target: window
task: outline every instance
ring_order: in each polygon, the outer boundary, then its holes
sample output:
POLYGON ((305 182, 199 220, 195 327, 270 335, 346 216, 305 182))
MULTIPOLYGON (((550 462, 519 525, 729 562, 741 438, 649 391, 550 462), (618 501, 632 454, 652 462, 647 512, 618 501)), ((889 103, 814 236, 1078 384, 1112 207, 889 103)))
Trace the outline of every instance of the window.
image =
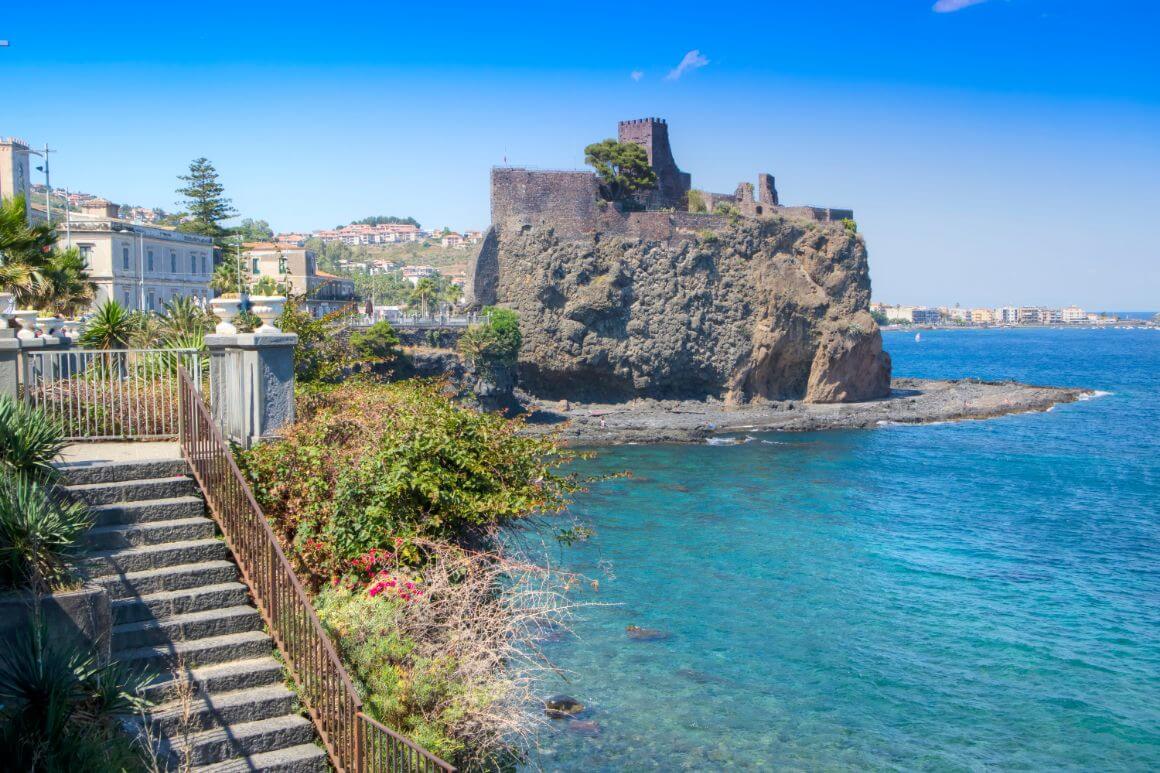
POLYGON ((79 244, 78 247, 79 253, 86 268, 91 268, 91 259, 94 244, 79 244))
POLYGON ((196 253, 191 253, 189 259, 189 274, 197 274, 197 257, 196 253))
POLYGON ((177 273, 178 269, 177 264, 177 254, 175 250, 170 250, 170 273, 177 273))
POLYGON ((280 275, 285 275, 289 273, 288 268, 288 263, 287 258, 283 257, 279 257, 279 266, 278 270, 280 275))
POLYGON ((150 311, 154 311, 156 309, 155 292, 153 289, 149 289, 147 297, 148 299, 147 303, 147 307, 150 311))
POLYGON ((251 273, 256 276, 260 274, 259 258, 252 258, 252 268, 251 273))
POLYGON ((152 248, 147 251, 147 270, 152 273, 155 269, 154 252, 152 248))
POLYGON ((131 308, 131 294, 130 290, 126 289, 123 292, 123 301, 122 305, 126 308, 131 308))
POLYGON ((130 270, 130 251, 128 245, 122 244, 122 261, 124 270, 130 270))
POLYGON ((201 273, 206 275, 207 271, 207 257, 206 253, 201 253, 201 273))

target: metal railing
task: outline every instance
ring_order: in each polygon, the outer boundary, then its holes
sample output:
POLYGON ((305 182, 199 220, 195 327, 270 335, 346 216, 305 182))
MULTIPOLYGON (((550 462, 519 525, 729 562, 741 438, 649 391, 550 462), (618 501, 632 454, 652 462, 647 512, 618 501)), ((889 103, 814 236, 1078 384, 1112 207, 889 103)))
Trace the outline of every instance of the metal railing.
POLYGON ((46 349, 22 351, 20 366, 21 393, 24 400, 64 426, 67 440, 153 440, 177 437, 179 419, 177 401, 179 368, 184 368, 192 375, 193 383, 201 386, 204 354, 192 349, 128 349, 122 350, 46 349))
POLYGON ((252 493, 188 371, 178 369, 181 448, 251 592, 262 617, 277 646, 336 769, 358 773, 432 773, 456 769, 362 712, 362 703, 310 601, 252 493))

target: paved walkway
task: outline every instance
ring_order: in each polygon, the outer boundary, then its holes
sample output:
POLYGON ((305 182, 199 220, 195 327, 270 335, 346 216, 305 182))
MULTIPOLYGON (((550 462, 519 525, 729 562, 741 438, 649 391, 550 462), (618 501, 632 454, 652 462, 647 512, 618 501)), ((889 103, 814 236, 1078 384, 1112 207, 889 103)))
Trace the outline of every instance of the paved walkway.
POLYGON ((180 447, 177 442, 93 442, 91 443, 75 443, 66 447, 60 456, 65 463, 90 463, 168 460, 181 458, 180 447))

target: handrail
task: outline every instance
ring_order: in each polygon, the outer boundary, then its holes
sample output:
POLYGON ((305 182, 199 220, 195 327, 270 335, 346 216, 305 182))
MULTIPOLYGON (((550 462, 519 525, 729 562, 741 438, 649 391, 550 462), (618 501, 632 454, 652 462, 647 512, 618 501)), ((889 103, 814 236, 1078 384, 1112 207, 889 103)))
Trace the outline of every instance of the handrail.
POLYGON ((454 772, 455 768, 362 712, 362 704, 352 682, 320 622, 309 597, 292 568, 223 437, 186 369, 179 367, 179 438, 182 452, 237 563, 261 614, 336 769, 343 773, 375 773, 379 771, 454 772))

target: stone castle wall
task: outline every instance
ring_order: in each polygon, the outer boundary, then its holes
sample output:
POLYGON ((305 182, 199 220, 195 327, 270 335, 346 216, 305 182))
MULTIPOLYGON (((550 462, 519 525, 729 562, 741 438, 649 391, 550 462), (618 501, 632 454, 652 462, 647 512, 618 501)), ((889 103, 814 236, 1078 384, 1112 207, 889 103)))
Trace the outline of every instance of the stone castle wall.
POLYGON ((575 171, 544 171, 503 167, 492 169, 491 186, 492 224, 499 227, 520 227, 547 223, 553 226, 561 235, 578 236, 592 233, 595 229, 598 189, 595 175, 591 172, 575 171))

